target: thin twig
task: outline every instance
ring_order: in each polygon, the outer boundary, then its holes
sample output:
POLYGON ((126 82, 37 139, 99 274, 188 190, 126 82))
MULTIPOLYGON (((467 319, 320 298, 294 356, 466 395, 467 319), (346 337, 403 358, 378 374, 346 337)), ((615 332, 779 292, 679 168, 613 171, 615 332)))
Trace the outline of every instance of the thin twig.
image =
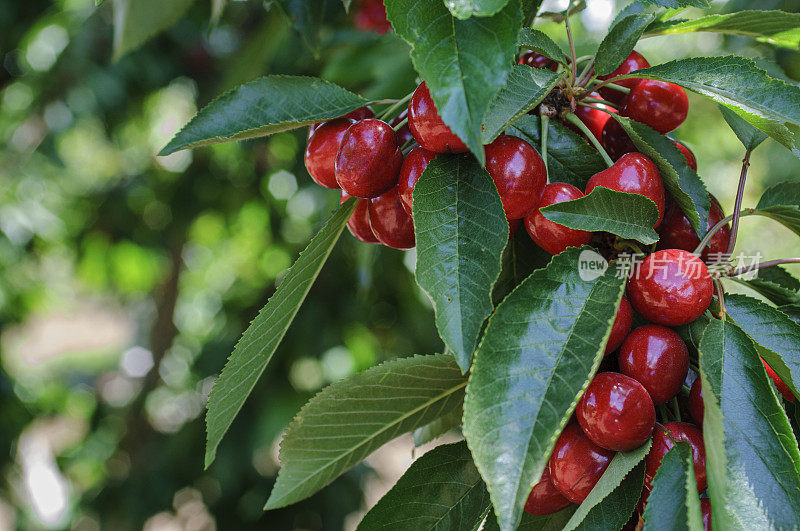
POLYGON ((548 159, 547 142, 549 130, 549 117, 545 114, 540 114, 541 124, 541 153, 543 160, 545 168, 545 175, 548 175, 548 159))
POLYGON ((722 319, 727 312, 724 299, 724 290, 721 281, 716 278, 712 280, 718 296, 720 310, 718 314, 718 318, 722 319))
MULTIPOLYGON (((734 217, 734 213, 722 219, 710 229, 707 232, 705 236, 693 252, 694 254, 699 256, 704 248, 706 247, 716 232, 717 232, 730 222, 734 217)), ((756 214, 754 209, 746 209, 738 211, 739 218, 756 214)))
POLYGON ((574 83, 577 77, 577 71, 576 54, 574 41, 569 20, 570 14, 570 10, 573 4, 572 0, 570 0, 566 10, 564 13, 565 17, 564 21, 570 50, 571 66, 571 82, 574 83))
POLYGON ((585 86, 583 82, 588 82, 588 79, 592 76, 594 71, 593 68, 595 61, 595 57, 592 57, 588 64, 585 67, 581 73, 576 80, 576 84, 579 86, 585 86))
POLYGON ((727 248, 724 256, 729 259, 735 247, 738 233, 739 220, 740 218, 739 213, 741 208, 747 176, 748 169, 750 165, 749 159, 750 161, 751 150, 747 149, 742 162, 742 167, 737 192, 734 210, 734 214, 732 219, 731 232, 727 248))
POLYGON ((738 276, 752 271, 778 265, 800 263, 800 258, 786 258, 782 259, 779 259, 762 262, 752 265, 732 270, 727 276, 732 277, 738 276))
POLYGON ((620 75, 603 81, 589 88, 587 88, 576 96, 578 99, 582 99, 592 92, 599 90, 601 88, 608 86, 608 87, 625 93, 629 93, 630 89, 615 84, 617 81, 636 78, 634 76, 624 75, 620 75))

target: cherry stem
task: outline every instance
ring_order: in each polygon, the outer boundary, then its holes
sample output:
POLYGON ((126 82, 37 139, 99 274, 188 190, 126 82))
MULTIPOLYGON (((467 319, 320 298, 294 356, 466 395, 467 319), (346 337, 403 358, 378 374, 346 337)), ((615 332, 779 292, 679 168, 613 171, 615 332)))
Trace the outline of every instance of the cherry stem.
POLYGON ((395 132, 399 131, 400 129, 408 123, 408 117, 405 117, 405 118, 395 125, 393 128, 395 132))
POLYGON ((611 115, 616 114, 606 108, 600 107, 595 104, 590 103, 586 103, 585 100, 582 100, 577 102, 576 101, 577 105, 587 107, 601 111, 611 115))
POLYGON ((413 91, 399 100, 392 100, 393 104, 382 112, 379 118, 382 120, 391 115, 404 105, 404 104, 410 100, 413 95, 413 91))
POLYGON ((738 276, 752 271, 783 264, 793 264, 800 263, 800 258, 785 258, 781 259, 771 260, 748 266, 732 270, 730 273, 724 276, 731 277, 738 276))
MULTIPOLYGON (((717 232, 729 223, 733 219, 736 214, 732 214, 722 219, 710 229, 707 232, 705 236, 701 241, 693 253, 698 256, 702 253, 702 251, 708 244, 716 232, 717 232)), ((746 217, 755 214, 755 209, 745 209, 743 210, 737 211, 738 217, 746 217)), ((726 252, 726 255, 729 259, 729 256, 726 252)))
POLYGON ((592 132, 588 128, 578 117, 571 113, 566 115, 566 119, 579 128, 598 151, 606 163, 609 168, 615 164, 592 132))
POLYGON ((624 75, 620 75, 603 81, 598 84, 586 89, 576 97, 581 99, 591 93, 600 89, 600 88, 607 87, 627 94, 631 90, 614 83, 617 81, 634 78, 634 76, 624 75))
POLYGON ((718 297, 719 303, 719 312, 717 315, 717 317, 722 320, 727 312, 725 305, 724 296, 724 290, 721 282, 719 279, 715 278, 713 282, 718 297))
POLYGON ((577 72, 576 53, 574 41, 569 20, 570 15, 570 11, 573 5, 573 1, 570 0, 564 14, 564 18, 566 31, 569 45, 571 62, 571 81, 574 83, 577 77, 577 72))
POLYGON ((549 117, 545 114, 540 114, 541 124, 541 153, 543 160, 545 168, 545 175, 548 175, 548 155, 547 144, 549 129, 549 117))
POLYGON ((661 416, 665 423, 666 422, 671 422, 673 419, 672 415, 669 414, 669 411, 664 404, 659 404, 657 407, 661 416))
POLYGON ((739 221, 740 217, 739 213, 741 208, 747 176, 748 169, 750 165, 750 161, 751 150, 747 149, 742 162, 742 167, 738 186, 734 209, 734 214, 732 219, 731 232, 727 248, 725 252, 725 257, 729 258, 732 254, 735 247, 738 233, 739 221))
POLYGON ((595 58, 592 56, 590 60, 576 80, 576 85, 582 87, 589 81, 593 75, 594 71, 593 66, 594 68, 595 58))
POLYGON ((587 97, 583 100, 588 102, 601 104, 614 108, 618 108, 617 105, 607 100, 599 98, 591 97, 587 97))
POLYGON ((677 421, 681 422, 682 420, 681 413, 680 415, 680 410, 677 399, 677 396, 676 396, 672 398, 672 400, 671 405, 677 419, 677 421))

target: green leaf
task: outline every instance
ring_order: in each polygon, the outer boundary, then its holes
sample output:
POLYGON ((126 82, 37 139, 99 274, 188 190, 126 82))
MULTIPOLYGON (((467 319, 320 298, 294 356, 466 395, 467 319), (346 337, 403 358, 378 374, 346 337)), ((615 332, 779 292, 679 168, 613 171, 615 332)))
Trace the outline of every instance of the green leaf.
POLYGON ((485 157, 481 135, 482 121, 492 99, 505 84, 517 50, 516 40, 521 26, 521 13, 519 0, 510 0, 504 8, 491 17, 475 17, 465 20, 454 19, 441 1, 385 0, 387 15, 396 32, 412 46, 411 56, 416 69, 427 85, 436 106, 444 122, 466 144, 483 166, 485 157))
POLYGON ((697 354, 701 340, 710 319, 707 315, 702 315, 697 319, 690 323, 673 328, 681 337, 692 354, 697 354))
POLYGON ((626 74, 626 77, 657 79, 677 84, 707 97, 727 107, 761 131, 772 137, 800 156, 800 102, 800 86, 771 77, 751 60, 734 56, 692 58, 672 61, 626 74))
POLYGON ((700 237, 704 236, 707 231, 707 220, 710 207, 710 201, 708 191, 697 173, 688 166, 686 159, 670 139, 645 125, 627 118, 616 115, 612 115, 624 128, 639 151, 651 159, 659 169, 665 188, 684 212, 695 230, 700 237))
POLYGON ((112 61, 116 61, 122 56, 140 46, 148 40, 177 22, 194 2, 194 0, 174 0, 167 2, 156 0, 113 0, 113 54, 112 61))
MULTIPOLYGON (((571 505, 564 509, 550 515, 536 516, 524 511, 520 522, 516 529, 518 531, 561 531, 566 523, 578 507, 575 505, 571 505)), ((500 531, 495 514, 490 512, 481 531, 500 531)))
POLYGON ((757 129, 730 109, 718 103, 718 107, 729 126, 733 131, 744 146, 746 150, 752 151, 766 139, 767 135, 757 129))
POLYGON ((624 17, 612 26, 609 32, 600 44, 595 57, 594 71, 599 75, 607 75, 612 73, 628 56, 646 29, 654 19, 655 15, 651 13, 639 13, 624 17))
POLYGON ((473 16, 481 17, 485 17, 493 15, 500 11, 507 4, 509 0, 443 0, 445 5, 449 10, 453 16, 459 19, 467 19, 473 16))
POLYGON ((319 52, 320 46, 319 32, 322 25, 325 12, 325 0, 275 0, 275 2, 287 16, 292 26, 299 34, 305 43, 315 54, 319 52))
MULTIPOLYGON (((585 139, 557 121, 550 119, 548 130, 548 177, 550 182, 566 182, 584 190, 587 181, 596 173, 606 169, 606 165, 598 152, 585 139)), ((527 141, 533 146, 537 147, 541 145, 541 121, 538 116, 526 115, 518 119, 506 130, 506 134, 514 135, 527 141)))
POLYGON ((556 42, 551 39, 548 35, 541 31, 533 28, 523 27, 520 32, 518 38, 518 45, 535 51, 550 58, 555 61, 562 63, 568 63, 568 58, 566 54, 556 42))
POLYGON ((415 461, 391 489, 364 517, 358 527, 357 531, 384 530, 468 530, 476 527, 484 517, 484 512, 490 505, 488 492, 474 464, 465 441, 438 446, 415 461))
POLYGON ((531 488, 539 479, 557 438, 602 358, 612 323, 624 289, 624 278, 617 278, 611 268, 595 280, 585 281, 580 278, 578 268, 580 249, 572 248, 553 258, 546 268, 536 271, 514 290, 498 307, 489 321, 472 368, 464 409, 464 432, 477 466, 487 484, 501 528, 508 531, 516 526, 531 488))
POLYGON ((387 442, 419 426, 424 425, 455 408, 463 398, 466 381, 452 355, 440 354, 399 359, 369 369, 365 372, 335 383, 321 391, 304 406, 288 429, 281 443, 280 453, 281 469, 265 509, 273 509, 286 506, 311 496, 387 442))
POLYGON ((702 517, 696 483, 691 448, 688 442, 678 441, 663 457, 652 484, 652 489, 643 515, 644 521, 644 531, 681 530, 703 531, 702 517))
POLYGON ((415 429, 412 433, 413 442, 416 447, 421 446, 435 440, 460 426, 463 413, 463 400, 462 403, 447 413, 425 425, 415 429))
POLYGON ((690 7, 707 8, 711 6, 709 0, 643 0, 643 1, 668 8, 681 8, 690 7))
POLYGON ((521 4, 522 4, 523 21, 522 26, 525 27, 530 26, 537 15, 542 4, 543 0, 522 0, 521 4))
POLYGON ((218 445, 249 395, 281 341, 338 239, 356 204, 356 200, 348 200, 333 215, 300 255, 265 306, 244 333, 215 383, 209 397, 206 416, 207 440, 205 463, 206 468, 214 461, 218 445))
POLYGON ((508 238, 509 228, 497 189, 488 173, 469 155, 441 155, 429 163, 414 189, 414 215, 417 251, 416 280, 431 298, 436 314, 436 326, 444 342, 454 353, 464 373, 468 370, 485 320, 493 310, 492 289, 500 273, 502 256, 508 238))
POLYGON ((725 302, 727 313, 745 333, 763 349, 761 355, 796 396, 800 396, 798 390, 800 382, 800 359, 795 355, 800 349, 800 326, 783 312, 756 299, 744 295, 734 294, 725 297, 725 302))
POLYGON ((764 192, 756 207, 756 213, 774 219, 791 230, 796 234, 800 235, 800 183, 794 182, 784 182, 771 187, 764 192))
POLYGON ((332 83, 316 78, 298 76, 270 75, 240 86, 219 96, 196 114, 189 122, 162 150, 158 155, 168 155, 179 150, 230 141, 249 139, 289 130, 317 122, 342 116, 366 104, 366 100, 332 83))
POLYGON ((748 287, 765 297, 778 306, 800 304, 800 281, 794 277, 785 269, 779 266, 772 266, 772 267, 760 269, 756 278, 748 280, 737 277, 730 277, 730 279, 748 287))
POLYGON ((644 477, 644 466, 637 468, 647 454, 651 446, 652 440, 648 439, 646 443, 634 450, 627 452, 617 452, 598 482, 564 528, 564 531, 571 531, 577 529, 619 529, 627 522, 634 510, 641 494, 644 477), (631 477, 632 481, 627 486, 623 480, 631 477))
POLYGON ((563 77, 565 74, 557 74, 547 69, 538 69, 523 65, 514 65, 508 77, 507 83, 496 95, 490 105, 484 118, 484 128, 482 134, 482 142, 488 144, 507 128, 513 122, 526 114, 540 103, 563 77))
POLYGON ((798 527, 800 511, 800 455, 786 415, 771 387, 752 341, 734 324, 712 318, 700 344, 700 363, 705 411, 703 425, 709 487, 715 529, 789 529, 798 527))
POLYGON ((521 226, 509 240, 503 255, 503 264, 500 276, 495 284, 493 299, 495 305, 499 304, 509 293, 535 270, 546 266, 553 257, 533 243, 525 227, 521 226))
POLYGON ((626 239, 635 239, 647 245, 657 242, 659 237, 653 228, 658 220, 658 208, 652 200, 642 195, 617 191, 602 186, 596 188, 588 195, 577 199, 554 204, 540 209, 546 219, 570 228, 587 231, 606 231, 626 239))
POLYGON ((691 20, 677 20, 661 21, 648 28, 647 35, 661 35, 694 32, 714 32, 752 37, 760 41, 783 47, 791 48, 796 50, 800 45, 800 14, 781 11, 761 10, 749 10, 725 14, 710 15, 691 20))

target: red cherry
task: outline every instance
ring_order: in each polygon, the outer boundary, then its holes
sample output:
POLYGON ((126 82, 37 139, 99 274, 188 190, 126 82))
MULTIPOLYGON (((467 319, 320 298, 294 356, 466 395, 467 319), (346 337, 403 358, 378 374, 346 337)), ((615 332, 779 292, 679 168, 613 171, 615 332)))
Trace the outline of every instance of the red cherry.
POLYGON ((692 151, 688 147, 682 143, 674 139, 670 139, 684 156, 686 159, 688 165, 696 172, 697 170, 697 163, 696 158, 692 151))
MULTIPOLYGON (((369 216, 369 201, 365 200, 359 200, 347 223, 347 226, 352 235, 362 242, 373 244, 380 243, 374 234, 370 225, 369 216)), ((340 203, 347 201, 350 197, 346 192, 342 191, 341 194, 340 203)))
POLYGON ((554 72, 557 72, 558 65, 555 61, 543 55, 533 51, 527 51, 521 55, 517 64, 530 66, 536 68, 546 68, 554 72))
POLYGON ((413 198, 412 193, 417 181, 427 166, 429 162, 438 155, 421 147, 416 147, 407 155, 401 167, 399 177, 398 186, 398 190, 404 208, 410 216, 412 212, 413 198))
POLYGON ((402 204, 396 187, 382 195, 369 201, 369 217, 370 225, 375 236, 380 242, 389 247, 403 250, 413 248, 415 244, 414 226, 411 216, 407 214, 402 204))
MULTIPOLYGON (((604 127, 611 117, 608 113, 617 113, 616 109, 603 104, 597 103, 596 106, 606 109, 609 112, 606 112, 593 108, 579 105, 576 109, 574 114, 583 122, 598 140, 602 142, 602 132, 604 127)), ((600 98, 600 94, 596 92, 592 92, 589 96, 600 98)), ((567 124, 578 133, 577 127, 570 123, 567 124)))
POLYGON ((519 138, 507 135, 501 135, 485 147, 486 161, 486 169, 493 180, 498 189, 507 219, 522 219, 539 204, 547 179, 547 175, 543 159, 538 152, 530 144, 519 138))
POLYGON ((540 516, 551 514, 559 511, 572 504, 554 485, 550 477, 549 467, 546 466, 542 474, 540 481, 533 487, 525 504, 524 510, 533 515, 540 516))
POLYGON ((565 183, 550 183, 545 186, 539 204, 525 219, 526 229, 533 240, 547 252, 554 255, 559 254, 569 247, 579 247, 590 242, 593 233, 569 228, 546 219, 539 209, 553 204, 576 199, 585 196, 576 186, 565 183))
POLYGON ((512 236, 516 233, 522 224, 523 220, 519 219, 514 219, 516 220, 508 220, 509 228, 509 235, 512 236))
POLYGON ((356 121, 346 118, 340 118, 320 123, 308 140, 305 155, 305 165, 313 180, 321 186, 334 189, 339 188, 335 175, 335 163, 337 152, 348 129, 356 121))
POLYGON ((385 7, 381 0, 362 0, 356 13, 354 19, 354 24, 356 28, 366 31, 372 31, 381 34, 387 33, 391 26, 387 19, 385 7))
MULTIPOLYGON (((348 118, 353 120, 358 121, 369 118, 374 118, 375 115, 373 110, 367 106, 363 106, 342 116, 341 118, 348 118)), ((326 122, 324 121, 315 123, 309 126, 309 130, 308 132, 307 139, 311 137, 311 136, 317 128, 326 122)))
MULTIPOLYGON (((673 202, 667 207, 664 219, 658 230, 660 237, 657 249, 680 249, 688 251, 694 251, 700 243, 700 239, 695 232, 688 219, 678 204, 673 202)), ((710 257, 719 256, 727 250, 731 232, 730 226, 726 225, 715 233, 709 243, 702 251, 701 258, 706 262, 710 257)), ((726 216, 715 196, 709 195, 711 206, 707 222, 707 230, 710 229, 726 216)))
POLYGON ((676 441, 685 441, 690 443, 698 492, 702 492, 707 488, 706 463, 706 456, 702 432, 694 425, 682 422, 671 422, 656 427, 654 431, 652 445, 645 461, 645 484, 649 487, 664 456, 674 445, 676 441))
POLYGON ((654 405, 663 404, 678 394, 688 373, 689 363, 688 349, 679 335, 671 329, 656 325, 645 325, 631 332, 622 345, 618 358, 621 372, 641 383, 649 393, 654 405))
POLYGON ((585 193, 588 195, 595 187, 602 186, 618 191, 641 194, 653 200, 658 209, 659 217, 655 227, 660 224, 664 214, 665 206, 665 194, 662 179, 654 163, 644 155, 637 153, 628 153, 620 158, 614 165, 596 174, 588 181, 585 193))
POLYGON ((632 324, 633 316, 632 308, 626 296, 623 295, 615 317, 605 351, 606 356, 621 346, 630 332, 632 324))
POLYGON ((605 372, 596 375, 587 388, 576 409, 576 416, 581 427, 588 437, 596 444, 609 450, 626 451, 639 447, 651 436, 655 422, 655 409, 646 389, 642 384, 632 378, 619 373, 605 372))
POLYGON ((790 402, 794 402, 795 397, 789 388, 782 380, 766 362, 763 358, 760 358, 765 369, 767 373, 773 381, 777 390, 781 393, 786 400, 790 402))
POLYGON ((625 98, 619 110, 620 115, 629 117, 662 133, 667 133, 675 129, 684 122, 688 114, 688 97, 685 90, 680 86, 666 82, 648 79, 644 79, 637 84, 625 98))
POLYGON ((668 249, 654 252, 635 266, 627 285, 627 293, 633 308, 649 321, 666 326, 677 326, 690 323, 700 316, 708 307, 712 299, 713 285, 709 271, 704 262, 691 253, 676 249, 668 249))
POLYGON ((609 119, 604 125, 601 136, 601 141, 602 145, 612 160, 617 160, 624 155, 628 153, 637 153, 638 151, 636 147, 623 127, 614 119, 609 119))
POLYGON ((594 487, 608 466, 615 452, 602 448, 594 443, 586 436, 577 423, 571 423, 565 427, 555 444, 554 449, 549 461, 549 468, 551 480, 558 490, 567 498, 574 503, 581 503, 594 487))
MULTIPOLYGON (((599 79, 603 80, 622 75, 651 66, 644 57, 634 50, 629 55, 621 65, 614 70, 611 74, 604 76, 599 76, 599 79)), ((625 95, 623 92, 610 88, 603 88, 599 90, 603 98, 614 103, 619 103, 624 99, 625 95)), ((641 80, 638 79, 619 80, 616 84, 632 90, 641 80)))
POLYGON ((466 152, 468 149, 458 136, 444 123, 437 110, 426 84, 424 82, 417 87, 409 103, 408 114, 409 119, 408 123, 410 131, 418 143, 424 148, 437 153, 443 153, 447 152, 456 153, 466 152))
POLYGON ((705 531, 712 531, 711 520, 711 503, 709 498, 704 498, 700 500, 700 505, 702 517, 703 526, 705 531))
POLYGON ((346 133, 336 156, 335 169, 336 179, 342 190, 355 197, 366 198, 377 197, 397 185, 398 174, 404 158, 397 143, 395 133, 387 123, 374 119, 365 119, 350 126, 346 133))
POLYGON ((702 385, 701 378, 698 376, 691 385, 689 399, 691 416, 697 424, 698 426, 702 426, 704 414, 704 404, 702 394, 702 385))

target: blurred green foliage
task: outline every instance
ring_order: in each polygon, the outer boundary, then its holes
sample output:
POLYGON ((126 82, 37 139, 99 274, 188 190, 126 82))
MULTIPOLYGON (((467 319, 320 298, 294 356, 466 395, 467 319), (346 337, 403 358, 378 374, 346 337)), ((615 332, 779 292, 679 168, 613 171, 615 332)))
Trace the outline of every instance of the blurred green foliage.
MULTIPOLYGON (((220 20, 211 25, 211 2, 196 2, 175 26, 112 64, 112 1, 95 8, 94 0, 0 1, 0 328, 0 520, 18 528, 135 529, 165 521, 215 522, 219 529, 340 529, 348 515, 363 508, 362 485, 370 470, 362 464, 310 499, 281 511, 261 512, 277 472, 276 441, 299 407, 326 384, 389 358, 441 350, 429 303, 413 281, 413 254, 363 245, 343 236, 269 367, 220 448, 215 465, 203 472, 203 401, 233 346, 312 234, 338 203, 337 193, 315 186, 303 168, 304 130, 279 134, 263 140, 221 145, 159 158, 154 155, 194 111, 222 91, 270 72, 321 76, 373 98, 402 97, 416 85, 407 45, 391 34, 383 36, 356 31, 338 1, 327 2, 318 58, 304 44, 283 13, 255 0, 228 3, 220 20)), ((742 150, 712 104, 693 97, 690 118, 677 134, 695 150, 703 177, 728 211, 732 207, 742 150)), ((790 77, 800 77, 800 56, 743 39, 704 35, 647 39, 640 48, 655 63, 686 55, 736 53, 776 62, 790 77)), ((746 205, 754 203, 763 187, 795 176, 799 161, 771 140, 755 153, 746 205)), ((796 242, 768 220, 744 220, 741 248, 774 257, 800 254, 796 242)), ((574 28, 583 54, 593 51, 611 17, 589 5, 574 28)), ((798 2, 735 2, 736 7, 798 9, 798 2)), ((548 22, 541 28, 561 40, 561 28, 548 22)))

